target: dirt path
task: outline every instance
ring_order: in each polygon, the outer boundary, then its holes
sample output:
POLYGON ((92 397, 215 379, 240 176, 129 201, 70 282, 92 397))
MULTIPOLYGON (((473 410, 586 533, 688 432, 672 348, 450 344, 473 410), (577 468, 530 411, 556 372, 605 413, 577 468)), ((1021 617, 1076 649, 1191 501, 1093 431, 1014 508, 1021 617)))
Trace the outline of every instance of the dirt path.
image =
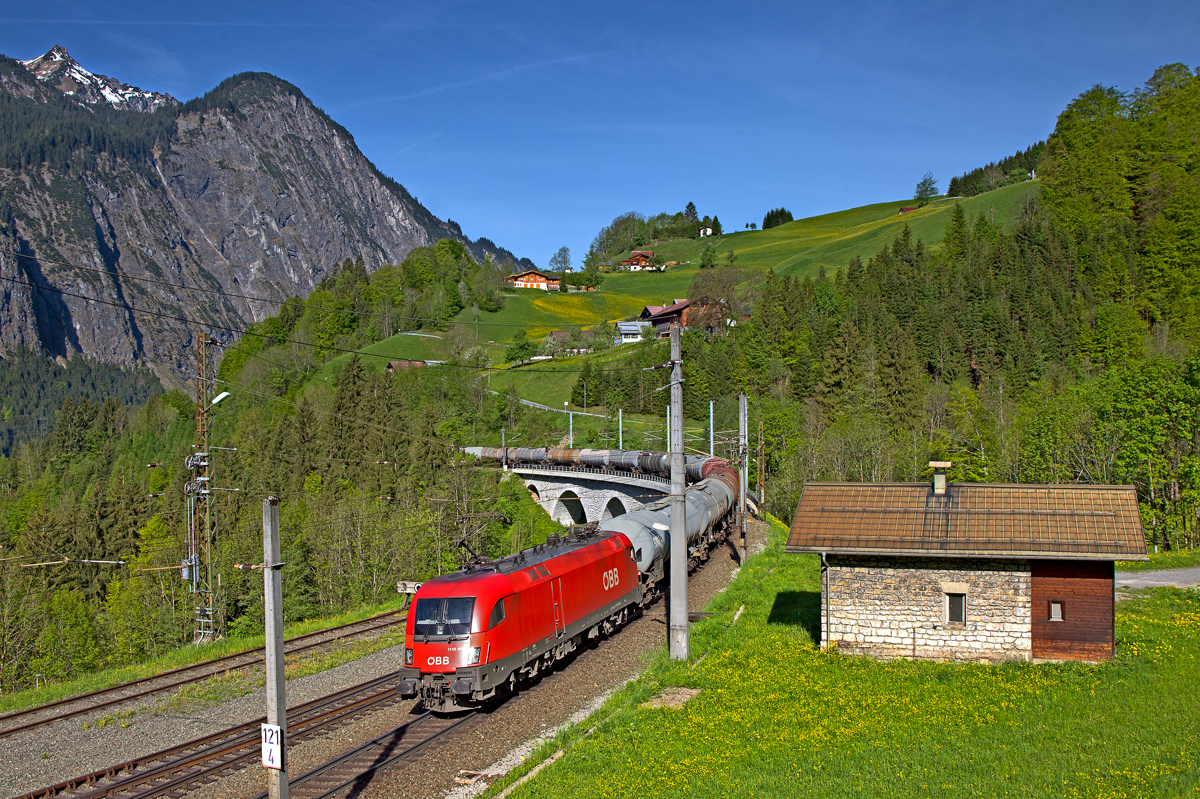
POLYGON ((1200 566, 1190 568, 1170 569, 1140 572, 1116 572, 1115 577, 1116 588, 1135 589, 1155 587, 1172 586, 1183 588, 1200 584, 1200 566))

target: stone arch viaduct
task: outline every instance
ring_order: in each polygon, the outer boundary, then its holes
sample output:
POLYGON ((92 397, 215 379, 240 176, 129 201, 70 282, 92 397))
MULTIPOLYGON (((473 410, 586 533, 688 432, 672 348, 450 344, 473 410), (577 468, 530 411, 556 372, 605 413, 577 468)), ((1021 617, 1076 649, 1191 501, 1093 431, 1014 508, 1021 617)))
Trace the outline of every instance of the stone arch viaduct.
POLYGON ((670 494, 670 479, 653 475, 563 466, 521 464, 509 466, 510 471, 522 480, 533 497, 551 517, 563 524, 594 523, 621 515, 640 505, 670 494))

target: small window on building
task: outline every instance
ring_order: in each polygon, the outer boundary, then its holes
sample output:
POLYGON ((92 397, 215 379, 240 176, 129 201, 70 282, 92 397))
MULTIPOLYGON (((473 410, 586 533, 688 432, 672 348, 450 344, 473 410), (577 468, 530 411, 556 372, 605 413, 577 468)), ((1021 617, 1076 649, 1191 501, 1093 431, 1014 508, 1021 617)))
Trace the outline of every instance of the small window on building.
POLYGON ((1049 603, 1049 621, 1065 621, 1064 607, 1064 603, 1060 600, 1051 600, 1049 603))
POLYGON ((955 594, 947 594, 947 622, 954 624, 961 624, 965 623, 965 612, 966 594, 957 593, 955 594))

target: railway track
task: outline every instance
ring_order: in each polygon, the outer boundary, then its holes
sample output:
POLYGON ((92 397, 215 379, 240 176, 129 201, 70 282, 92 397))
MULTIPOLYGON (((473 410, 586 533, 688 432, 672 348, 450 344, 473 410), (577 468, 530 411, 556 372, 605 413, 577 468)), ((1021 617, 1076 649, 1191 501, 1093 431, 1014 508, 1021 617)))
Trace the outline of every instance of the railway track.
MULTIPOLYGON (((453 716, 442 716, 426 711, 388 732, 289 781, 288 794, 296 799, 331 799, 338 796, 356 796, 368 787, 378 773, 386 768, 415 762, 424 747, 476 716, 475 711, 453 716)), ((267 793, 262 793, 255 799, 267 799, 267 793)))
MULTIPOLYGON (((257 665, 263 661, 263 646, 231 655, 175 669, 111 687, 0 716, 0 739, 61 720, 134 701, 200 681, 227 670, 257 665)), ((397 625, 407 617, 407 611, 394 611, 362 620, 290 638, 285 643, 285 654, 294 654, 397 625)))
MULTIPOLYGON (((266 717, 261 718, 173 747, 25 794, 17 799, 102 799, 149 799, 153 797, 182 797, 201 786, 219 779, 249 765, 258 763, 261 753, 261 725, 266 717)), ((402 703, 396 691, 397 674, 390 674, 343 690, 288 710, 288 741, 292 744, 324 734, 333 728, 350 722, 374 710, 402 703)))

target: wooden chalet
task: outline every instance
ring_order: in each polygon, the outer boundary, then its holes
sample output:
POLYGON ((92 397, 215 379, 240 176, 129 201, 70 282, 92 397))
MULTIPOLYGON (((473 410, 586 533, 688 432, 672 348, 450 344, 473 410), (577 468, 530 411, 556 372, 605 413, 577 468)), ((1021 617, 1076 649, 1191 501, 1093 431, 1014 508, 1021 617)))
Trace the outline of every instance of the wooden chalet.
POLYGON ((1133 486, 1055 485, 1006 485, 945 482, 946 462, 934 462, 934 483, 805 483, 785 549, 793 553, 822 554, 821 644, 843 651, 874 656, 987 661, 1040 659, 1098 661, 1112 658, 1114 647, 1114 561, 1148 559, 1136 495, 1133 486))
POLYGON ((560 278, 543 273, 537 270, 525 270, 525 271, 507 276, 507 283, 514 288, 529 288, 545 290, 559 290, 560 284, 560 278))
POLYGON ((670 326, 677 325, 687 326, 689 313, 690 301, 686 299, 674 299, 672 304, 663 306, 645 306, 639 317, 640 320, 647 322, 654 326, 660 338, 670 335, 670 326))
POLYGON ((631 254, 630 258, 620 262, 620 265, 629 267, 631 271, 640 271, 651 265, 654 255, 654 251, 638 251, 634 250, 631 254))

